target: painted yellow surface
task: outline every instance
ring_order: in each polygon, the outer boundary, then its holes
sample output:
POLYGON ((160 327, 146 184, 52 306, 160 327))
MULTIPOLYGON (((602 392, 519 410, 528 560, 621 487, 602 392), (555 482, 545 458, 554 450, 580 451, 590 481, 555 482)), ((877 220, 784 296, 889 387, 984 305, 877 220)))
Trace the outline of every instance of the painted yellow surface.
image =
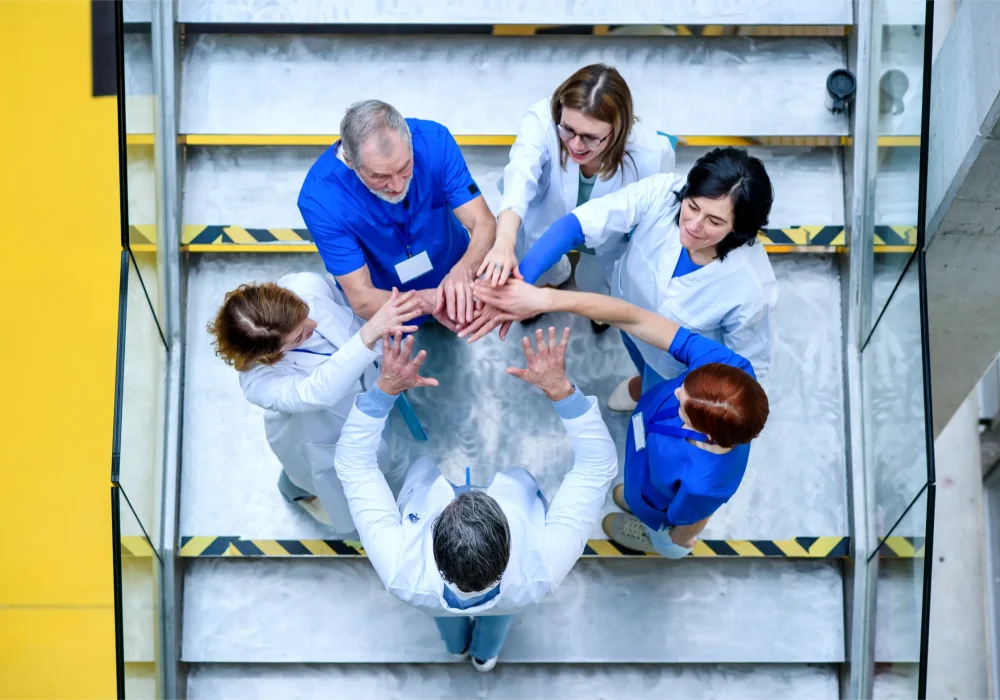
POLYGON ((114 643, 114 614, 111 608, 85 608, 81 609, 0 609, 0 628, 3 632, 3 639, 0 643, 0 697, 7 699, 20 698, 116 698, 113 655, 114 643))
POLYGON ((119 256, 119 221, 116 100, 91 97, 90 2, 0 1, 0 88, 0 133, 7 134, 0 166, 0 203, 6 230, 29 230, 38 235, 5 237, 0 278, 0 326, 4 400, 2 411, 0 522, 0 698, 114 697, 115 692, 113 594, 109 475, 113 408, 119 256))

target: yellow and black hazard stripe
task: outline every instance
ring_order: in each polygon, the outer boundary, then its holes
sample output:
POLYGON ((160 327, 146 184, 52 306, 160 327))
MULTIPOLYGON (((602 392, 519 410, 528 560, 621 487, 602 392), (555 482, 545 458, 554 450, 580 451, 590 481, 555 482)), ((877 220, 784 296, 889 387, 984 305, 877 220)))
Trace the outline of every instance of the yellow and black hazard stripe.
MULTIPOLYGON (((738 36, 794 36, 803 37, 826 36, 846 36, 849 27, 842 25, 699 25, 665 24, 663 25, 646 25, 645 29, 655 28, 661 30, 665 35, 707 37, 738 36)), ((497 36, 542 36, 565 35, 589 35, 598 36, 613 35, 616 29, 632 25, 508 24, 492 25, 492 35, 497 36)), ((457 33, 469 32, 468 28, 458 27, 457 33)))
MULTIPOLYGON (((246 227, 238 225, 184 225, 181 241, 183 248, 191 252, 214 252, 233 251, 256 252, 316 252, 316 246, 307 228, 280 228, 246 227)), ((760 240, 771 252, 827 252, 844 249, 848 244, 844 227, 820 225, 762 229, 759 235, 760 240)), ((910 252, 916 247, 917 231, 916 226, 878 225, 874 231, 874 252, 910 252)), ((155 225, 132 225, 130 229, 130 240, 133 250, 155 250, 155 225)))
POLYGON ((122 556, 129 557, 149 557, 153 556, 153 548, 150 542, 145 536, 140 535, 138 536, 121 536, 119 541, 122 556))
MULTIPOLYGON (((333 556, 362 557, 366 554, 360 542, 340 540, 297 540, 245 539, 238 537, 195 537, 182 537, 181 557, 329 557, 333 556)), ((849 555, 849 537, 802 537, 786 540, 700 540, 691 553, 693 557, 782 558, 806 558, 821 559, 844 558, 849 555)), ((589 540, 582 556, 590 558, 657 556, 630 549, 609 540, 589 540)))
POLYGON ((924 537, 891 536, 884 539, 881 544, 879 550, 880 557, 887 558, 924 558, 926 541, 924 537))

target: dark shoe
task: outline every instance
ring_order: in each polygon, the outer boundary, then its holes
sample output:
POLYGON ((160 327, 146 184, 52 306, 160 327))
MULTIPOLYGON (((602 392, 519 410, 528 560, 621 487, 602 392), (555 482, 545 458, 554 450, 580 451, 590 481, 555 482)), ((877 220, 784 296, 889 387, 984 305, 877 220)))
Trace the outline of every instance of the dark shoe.
POLYGON ((610 325, 591 320, 590 322, 593 332, 598 335, 603 333, 607 331, 610 327, 610 325))

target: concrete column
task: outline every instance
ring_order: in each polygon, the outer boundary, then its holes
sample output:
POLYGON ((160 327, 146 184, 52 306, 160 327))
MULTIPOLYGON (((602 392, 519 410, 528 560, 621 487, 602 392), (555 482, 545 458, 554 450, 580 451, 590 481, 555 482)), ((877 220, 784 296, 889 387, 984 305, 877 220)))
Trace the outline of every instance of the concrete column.
POLYGON ((996 272, 1000 265, 1000 103, 1000 41, 995 30, 1000 24, 1000 2, 961 2, 948 27, 947 12, 938 24, 945 35, 932 70, 928 176, 927 274, 931 369, 935 434, 939 433, 972 390, 1000 348, 1000 287, 996 272))
POLYGON ((969 700, 989 697, 987 640, 986 635, 985 542, 982 477, 978 428, 978 407, 974 391, 964 401, 935 441, 936 492, 927 687, 927 698, 934 700, 942 698, 969 700))

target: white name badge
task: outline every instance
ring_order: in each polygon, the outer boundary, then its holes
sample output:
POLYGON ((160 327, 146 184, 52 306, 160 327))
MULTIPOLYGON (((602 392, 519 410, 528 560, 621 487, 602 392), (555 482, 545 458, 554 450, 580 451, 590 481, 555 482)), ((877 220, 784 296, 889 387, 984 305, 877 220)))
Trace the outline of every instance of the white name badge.
POLYGON ((407 259, 395 265, 400 282, 404 284, 434 269, 426 251, 423 251, 415 256, 407 259))
POLYGON ((633 434, 635 447, 636 451, 642 451, 645 447, 645 434, 643 417, 641 413, 637 413, 632 418, 633 434))

